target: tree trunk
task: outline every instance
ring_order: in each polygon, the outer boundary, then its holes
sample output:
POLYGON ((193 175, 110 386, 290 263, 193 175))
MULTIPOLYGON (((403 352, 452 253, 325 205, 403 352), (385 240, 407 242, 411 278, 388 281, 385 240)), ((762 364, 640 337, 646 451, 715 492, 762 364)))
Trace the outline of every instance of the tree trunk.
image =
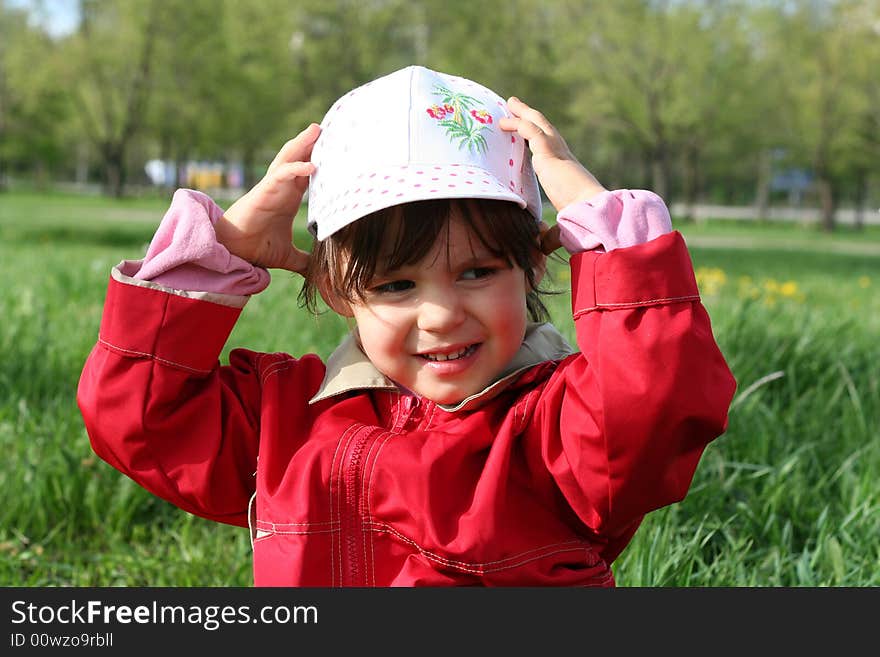
POLYGON ((856 231, 864 231, 864 220, 867 197, 868 182, 867 171, 863 169, 859 169, 856 175, 855 206, 855 222, 854 227, 856 231))
POLYGON ((650 156, 652 180, 652 189, 655 193, 666 201, 667 205, 671 205, 668 196, 668 166, 666 161, 667 157, 664 145, 659 145, 652 149, 650 156))
POLYGON ((820 200, 821 214, 821 223, 822 229, 826 232, 832 232, 836 229, 835 204, 834 193, 832 181, 828 177, 823 175, 818 180, 818 187, 820 200))
POLYGON ((685 206, 685 212, 684 219, 688 222, 696 222, 697 218, 696 213, 696 205, 701 189, 701 183, 699 171, 699 163, 700 155, 698 146, 691 144, 686 149, 684 161, 683 191, 685 206))
POLYGON ((89 162, 88 161, 88 149, 86 143, 79 141, 76 148, 76 183, 84 188, 88 181, 89 162))
POLYGON ((104 182, 105 194, 119 199, 123 196, 126 174, 125 168, 124 145, 120 144, 114 144, 112 145, 106 145, 102 150, 102 154, 104 174, 104 182))
POLYGON ((759 156, 757 179, 756 184, 754 208, 755 206, 755 218, 760 221, 764 221, 768 217, 769 211, 769 200, 771 169, 771 157, 769 149, 761 149, 759 156))
POLYGON ((49 178, 46 165, 44 160, 38 159, 34 164, 33 172, 35 188, 38 190, 45 191, 48 186, 48 178, 49 178))
MULTIPOLYGON (((125 97, 119 99, 123 110, 117 114, 112 111, 116 104, 107 93, 101 95, 101 106, 99 114, 104 124, 102 129, 98 129, 97 120, 81 100, 87 131, 100 152, 103 163, 105 192, 115 197, 121 197, 126 180, 125 155, 129 145, 139 130, 146 110, 151 76, 152 56, 159 30, 159 0, 152 0, 150 6, 137 66, 125 97)), ((92 40, 90 25, 94 6, 90 3, 82 2, 80 7, 82 19, 80 29, 90 48, 100 48, 92 40)), ((103 71, 98 63, 93 62, 89 72, 97 88, 106 90, 108 84, 103 71)))

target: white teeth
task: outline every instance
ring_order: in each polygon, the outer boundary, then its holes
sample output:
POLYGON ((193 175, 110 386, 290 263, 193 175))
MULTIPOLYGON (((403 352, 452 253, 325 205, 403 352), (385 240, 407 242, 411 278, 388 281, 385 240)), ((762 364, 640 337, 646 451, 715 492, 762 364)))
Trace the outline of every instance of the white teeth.
POLYGON ((423 357, 432 361, 439 361, 456 360, 472 353, 475 348, 475 344, 455 352, 447 354, 423 354, 423 357))

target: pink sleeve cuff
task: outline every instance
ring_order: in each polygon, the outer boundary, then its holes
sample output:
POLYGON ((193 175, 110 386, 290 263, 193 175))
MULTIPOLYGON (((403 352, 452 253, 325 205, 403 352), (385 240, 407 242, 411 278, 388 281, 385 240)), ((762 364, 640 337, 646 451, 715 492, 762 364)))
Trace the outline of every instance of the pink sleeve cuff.
POLYGON ((266 289, 271 279, 267 270, 252 265, 243 259, 232 254, 217 241, 213 225, 223 214, 223 210, 205 194, 194 190, 180 189, 174 193, 171 204, 154 236, 144 259, 136 263, 136 271, 130 274, 133 278, 150 281, 166 287, 180 290, 210 292, 233 295, 250 295, 266 289))
POLYGON ((562 209, 557 216, 557 223, 560 227, 560 241, 570 254, 593 250, 605 252, 645 243, 672 231, 671 219, 664 201, 652 191, 623 189, 603 192, 587 202, 574 203, 562 209))

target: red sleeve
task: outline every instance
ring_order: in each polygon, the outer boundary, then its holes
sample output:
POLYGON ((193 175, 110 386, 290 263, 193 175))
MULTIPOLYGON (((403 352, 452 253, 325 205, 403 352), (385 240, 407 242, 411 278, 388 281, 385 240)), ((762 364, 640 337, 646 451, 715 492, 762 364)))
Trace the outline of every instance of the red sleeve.
POLYGON ((254 489, 261 391, 255 365, 259 356, 239 349, 230 355, 230 366, 220 367, 218 357, 241 309, 111 280, 105 304, 99 338, 85 364, 78 384, 77 399, 93 449, 100 457, 156 495, 192 513, 217 521, 247 526, 247 503, 254 489))
POLYGON ((603 555, 610 564, 628 542, 645 513, 684 498, 705 446, 726 430, 729 405, 737 385, 715 341, 707 313, 700 302, 690 257, 681 234, 676 231, 637 246, 602 253, 586 252, 572 256, 573 308, 579 353, 567 358, 550 378, 537 401, 533 426, 540 453, 531 457, 548 469, 569 505, 594 536, 607 544, 603 555))

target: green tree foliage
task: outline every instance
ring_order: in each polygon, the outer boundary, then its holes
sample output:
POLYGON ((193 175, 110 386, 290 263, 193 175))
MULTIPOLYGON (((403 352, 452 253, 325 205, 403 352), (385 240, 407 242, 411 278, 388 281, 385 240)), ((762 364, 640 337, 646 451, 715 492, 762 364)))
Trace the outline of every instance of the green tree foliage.
POLYGON ((413 62, 479 80, 503 95, 517 95, 544 112, 561 130, 580 157, 609 186, 648 187, 688 208, 702 200, 755 204, 762 217, 773 199, 770 181, 785 167, 810 171, 816 182, 806 200, 823 208, 826 228, 833 228, 836 208, 846 202, 866 208, 880 201, 880 0, 618 0, 495 0, 441 3, 410 0, 79 0, 83 21, 74 35, 51 37, 28 21, 25 12, 0 4, 0 167, 70 175, 64 164, 90 157, 112 193, 121 193, 128 169, 149 155, 180 162, 200 158, 243 162, 248 186, 283 143, 312 121, 319 121, 334 100, 357 85, 413 62))
MULTIPOLYGON (((226 83, 223 66, 227 46, 220 28, 223 16, 222 9, 217 2, 202 0, 163 0, 158 7, 160 14, 157 21, 161 27, 159 47, 155 48, 150 101, 147 113, 145 131, 155 143, 156 155, 162 159, 180 164, 195 156, 216 156, 215 149, 223 150, 227 143, 214 117, 223 105, 226 83)), ((187 181, 177 181, 179 187, 187 181)))
POLYGON ((43 184, 54 169, 63 160, 67 150, 63 125, 69 112, 69 86, 58 83, 59 57, 57 44, 42 30, 31 25, 25 12, 0 5, 0 189, 11 170, 31 169, 38 184, 43 184))
POLYGON ((149 101, 161 16, 159 0, 144 0, 140 2, 126 2, 122 0, 80 0, 81 22, 78 32, 65 43, 67 70, 67 79, 76 81, 73 87, 78 119, 82 130, 100 158, 103 182, 108 193, 118 197, 122 194, 127 174, 127 156, 133 140, 142 130, 149 101))
POLYGON ((569 4, 570 23, 583 28, 569 31, 566 49, 573 53, 564 70, 578 89, 574 104, 585 117, 579 139, 596 150, 600 161, 607 162, 615 176, 647 184, 665 198, 677 195, 694 204, 705 182, 704 171, 712 157, 721 157, 731 149, 730 138, 742 133, 746 85, 742 73, 748 68, 749 57, 739 13, 734 3, 667 3, 627 0, 619 3, 569 4), (632 168, 642 173, 633 177, 632 168))
POLYGON ((871 79, 862 72, 866 61, 877 61, 879 15, 877 4, 847 0, 831 3, 821 3, 799 0, 788 5, 788 10, 777 17, 785 23, 786 38, 773 42, 778 51, 777 60, 783 74, 781 82, 796 131, 789 145, 795 157, 808 164, 815 173, 824 229, 831 231, 835 225, 835 210, 838 204, 843 180, 863 154, 865 118, 869 111, 871 79))

